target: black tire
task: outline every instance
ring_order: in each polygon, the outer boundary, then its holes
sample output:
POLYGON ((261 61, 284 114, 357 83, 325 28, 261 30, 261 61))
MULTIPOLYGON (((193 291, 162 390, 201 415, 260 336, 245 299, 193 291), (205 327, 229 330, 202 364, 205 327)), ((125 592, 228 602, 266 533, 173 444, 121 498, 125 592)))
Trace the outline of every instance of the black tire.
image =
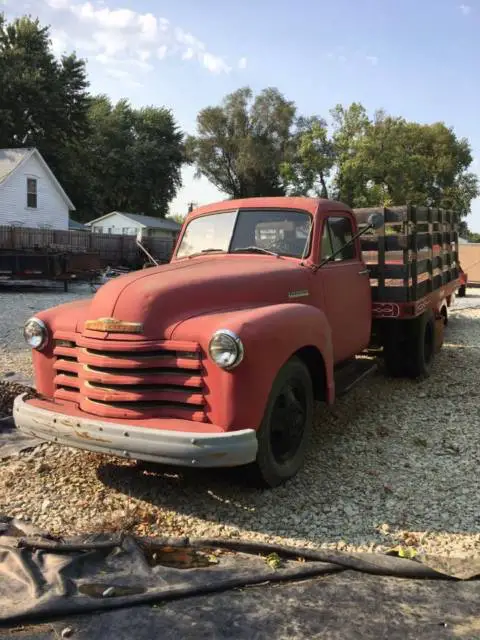
POLYGON ((397 339, 395 335, 389 335, 384 343, 383 352, 385 367, 388 375, 395 378, 407 376, 407 373, 405 359, 405 351, 406 346, 405 341, 397 339))
POLYGON ((398 325, 387 334, 384 344, 384 358, 387 372, 391 377, 427 378, 430 374, 436 349, 435 344, 435 323, 433 311, 429 310, 414 320, 399 321, 398 325))
POLYGON ((258 487, 275 487, 293 477, 303 465, 306 450, 312 429, 314 408, 314 396, 311 376, 305 364, 297 358, 292 358, 280 370, 272 386, 263 420, 257 434, 258 450, 256 461, 248 468, 250 480, 258 487))
POLYGON ((407 359, 406 364, 407 375, 411 378, 425 378, 429 376, 432 368, 435 354, 435 323, 434 314, 430 309, 418 318, 411 322, 411 332, 409 342, 409 347, 406 354, 407 359))
POLYGON ((466 297, 466 285, 461 285, 457 291, 457 296, 460 297, 466 297))

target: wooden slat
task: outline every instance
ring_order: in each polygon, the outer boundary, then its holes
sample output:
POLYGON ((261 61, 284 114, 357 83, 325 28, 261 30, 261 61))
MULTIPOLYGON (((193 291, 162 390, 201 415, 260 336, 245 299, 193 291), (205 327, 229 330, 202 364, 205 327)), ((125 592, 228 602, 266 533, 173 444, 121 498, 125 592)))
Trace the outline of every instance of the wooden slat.
POLYGON ((385 226, 375 233, 368 233, 361 238, 362 253, 371 273, 373 301, 392 302, 416 301, 429 293, 458 278, 458 216, 453 212, 431 207, 404 206, 387 208, 379 207, 366 208, 354 210, 358 223, 366 224, 371 213, 382 213, 385 220, 385 226))

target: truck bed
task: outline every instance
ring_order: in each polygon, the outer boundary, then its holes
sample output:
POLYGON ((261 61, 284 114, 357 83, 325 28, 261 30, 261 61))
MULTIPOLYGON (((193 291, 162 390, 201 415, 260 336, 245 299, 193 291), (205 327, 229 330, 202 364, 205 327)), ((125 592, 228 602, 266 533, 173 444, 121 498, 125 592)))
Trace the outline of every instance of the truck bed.
POLYGON ((381 229, 368 231, 360 238, 363 257, 370 271, 373 302, 416 302, 448 285, 454 285, 459 276, 458 249, 458 217, 454 212, 436 208, 407 206, 354 209, 354 213, 360 229, 368 223, 368 218, 371 213, 379 213, 384 216, 385 224, 381 229))

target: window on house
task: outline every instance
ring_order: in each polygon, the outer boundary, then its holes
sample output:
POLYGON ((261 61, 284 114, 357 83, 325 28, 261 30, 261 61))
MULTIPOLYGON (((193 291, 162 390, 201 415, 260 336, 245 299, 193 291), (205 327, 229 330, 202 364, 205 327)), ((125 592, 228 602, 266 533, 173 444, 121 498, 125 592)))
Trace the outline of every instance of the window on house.
POLYGON ((34 178, 27 178, 27 207, 32 208, 37 208, 37 180, 34 178))
POLYGON ((94 228, 94 232, 97 233, 102 233, 103 231, 103 227, 101 226, 95 226, 94 228))
POLYGON ((353 234, 351 220, 345 216, 336 216, 330 217, 325 221, 323 230, 322 239, 321 256, 323 260, 339 250, 339 252, 334 259, 336 261, 351 260, 356 257, 356 248, 354 243, 344 246, 352 240, 353 234))

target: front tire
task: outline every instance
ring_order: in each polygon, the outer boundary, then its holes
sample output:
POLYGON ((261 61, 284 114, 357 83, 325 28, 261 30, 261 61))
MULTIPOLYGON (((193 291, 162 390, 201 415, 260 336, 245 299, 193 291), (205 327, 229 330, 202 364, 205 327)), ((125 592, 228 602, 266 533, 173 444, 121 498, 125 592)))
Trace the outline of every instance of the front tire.
POLYGON ((257 434, 258 450, 256 461, 250 466, 250 477, 257 487, 275 487, 293 477, 303 465, 306 450, 309 442, 313 424, 314 404, 313 386, 310 374, 304 363, 297 358, 292 358, 280 370, 272 386, 263 420, 257 434))
POLYGON ((457 292, 457 296, 460 297, 465 297, 466 295, 466 286, 465 284, 460 286, 457 292))

